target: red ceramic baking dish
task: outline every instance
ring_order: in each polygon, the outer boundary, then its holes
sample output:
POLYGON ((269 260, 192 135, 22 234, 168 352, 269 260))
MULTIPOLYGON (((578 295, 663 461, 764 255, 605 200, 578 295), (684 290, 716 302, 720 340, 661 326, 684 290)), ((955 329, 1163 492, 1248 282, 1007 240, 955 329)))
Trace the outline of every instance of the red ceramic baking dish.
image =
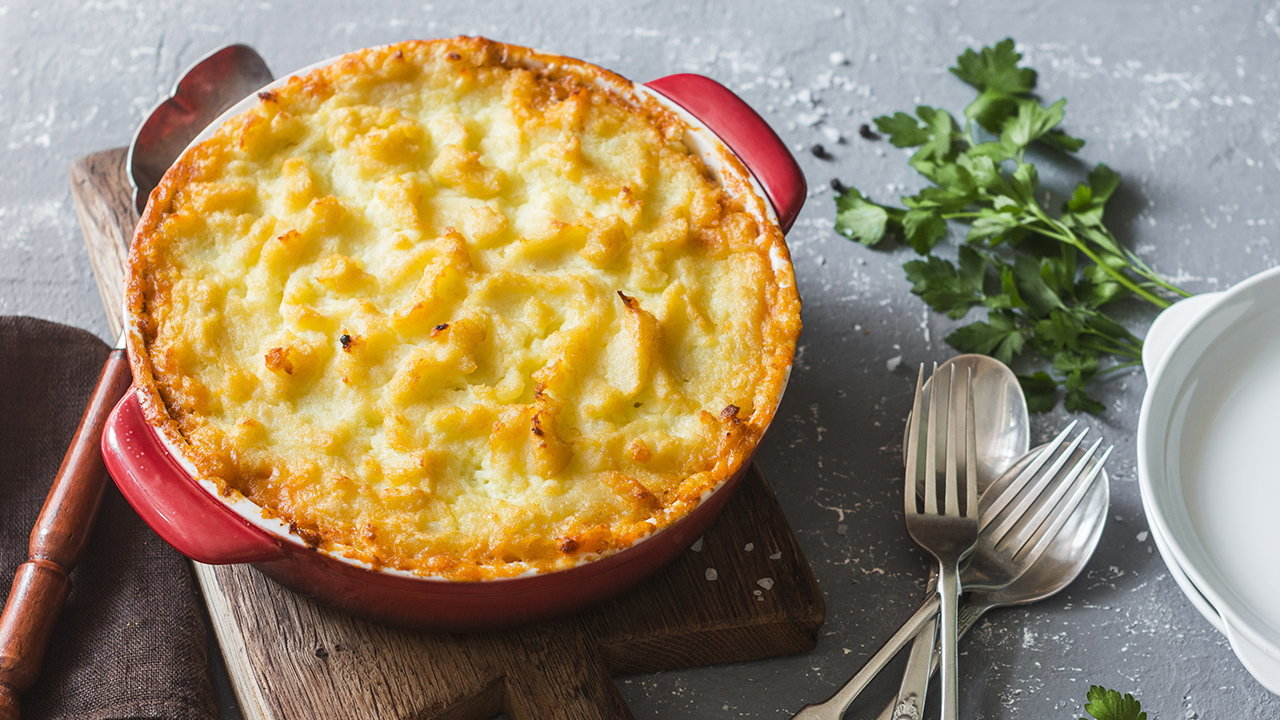
MULTIPOLYGON (((125 497, 153 530, 179 551, 198 562, 213 564, 249 563, 287 587, 357 615, 401 625, 435 630, 464 631, 499 628, 572 613, 623 591, 662 568, 701 535, 721 511, 748 464, 707 494, 687 516, 612 554, 552 572, 466 582, 416 575, 317 550, 283 523, 243 496, 225 497, 211 480, 200 478, 179 448, 149 423, 143 409, 143 390, 135 385, 115 408, 103 436, 102 447, 108 469, 125 497)), ((788 230, 801 208, 807 190, 802 172, 782 141, 746 103, 714 80, 695 74, 676 74, 632 87, 635 93, 651 96, 680 115, 697 135, 690 143, 712 164, 716 154, 727 152, 737 157, 754 177, 753 189, 775 213, 769 220, 788 230)), ((234 107, 195 140, 200 142, 218 125, 256 101, 256 94, 234 107)))

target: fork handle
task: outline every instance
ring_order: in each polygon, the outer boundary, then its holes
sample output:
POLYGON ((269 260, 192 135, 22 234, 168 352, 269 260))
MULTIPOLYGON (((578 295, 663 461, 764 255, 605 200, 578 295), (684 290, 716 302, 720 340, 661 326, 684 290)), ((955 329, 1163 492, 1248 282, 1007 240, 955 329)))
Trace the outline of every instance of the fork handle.
POLYGON ((939 637, 941 648, 941 666, 942 672, 941 695, 941 720, 958 720, 957 620, 959 593, 960 592, 958 562, 942 566, 939 573, 938 592, 940 602, 939 637))
MULTIPOLYGON (((891 701, 881 712, 876 720, 913 720, 923 716, 924 701, 929 680, 939 666, 939 653, 933 639, 936 634, 936 619, 930 623, 916 636, 901 683, 897 702, 891 701), (915 697, 919 699, 918 704, 904 703, 904 698, 915 697), (922 646, 927 648, 927 655, 921 650, 922 646)), ((977 600, 971 595, 962 596, 958 618, 958 637, 966 635, 993 606, 985 602, 977 600)))
POLYGON ((888 663, 938 612, 940 598, 935 594, 931 594, 918 609, 885 643, 849 681, 829 699, 821 703, 806 706, 793 716, 793 720, 840 720, 844 712, 868 684, 888 663))

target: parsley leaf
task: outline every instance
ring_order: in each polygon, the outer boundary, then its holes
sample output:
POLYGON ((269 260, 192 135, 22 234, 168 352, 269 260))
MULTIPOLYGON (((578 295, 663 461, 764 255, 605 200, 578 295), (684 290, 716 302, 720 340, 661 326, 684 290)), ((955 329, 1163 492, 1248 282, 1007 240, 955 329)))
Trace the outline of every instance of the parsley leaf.
POLYGON ((1017 113, 1005 122, 1002 128, 1001 141, 1009 146, 1024 147, 1041 138, 1062 122, 1066 100, 1061 100, 1046 109, 1034 100, 1024 99, 1017 102, 1017 113))
POLYGON ((1086 712, 1096 720, 1147 720, 1147 713, 1142 711, 1140 703, 1130 694, 1124 694, 1098 686, 1091 686, 1087 696, 1087 703, 1084 708, 1086 712))
POLYGON ((981 91, 989 89, 1009 93, 1028 93, 1036 86, 1037 74, 1033 69, 1017 67, 1023 55, 1015 51, 1015 44, 1012 38, 1007 38, 990 47, 984 47, 981 51, 967 50, 957 58, 955 67, 950 68, 950 72, 960 79, 981 91))
POLYGON ((1038 372, 1031 375, 1019 375, 1018 379, 1026 397, 1028 409, 1034 412, 1046 412, 1052 410, 1057 403, 1057 394, 1058 382, 1045 372, 1038 372))
POLYGON ((947 342, 962 352, 983 354, 992 356, 1008 365, 1022 352, 1025 344, 1025 331, 1009 312, 991 312, 987 322, 980 321, 958 328, 947 337, 947 342))
POLYGON ((930 136, 928 129, 922 126, 912 115, 902 112, 898 112, 893 115, 875 118, 874 123, 879 131, 888 136, 891 143, 896 147, 903 148, 920 146, 929 140, 930 136))
POLYGON ((930 256, 925 260, 910 261, 904 265, 907 277, 913 284, 913 292, 918 295, 935 311, 944 313, 954 319, 959 319, 982 300, 982 267, 958 268, 950 262, 935 256, 930 256))
POLYGON ((947 222, 937 212, 926 209, 913 209, 906 212, 902 220, 903 230, 906 240, 916 252, 923 255, 929 253, 939 241, 946 237, 948 230, 947 222))
POLYGON ((956 122, 948 112, 927 106, 919 106, 916 114, 924 123, 927 135, 926 141, 920 145, 920 149, 912 158, 912 163, 929 162, 948 162, 952 157, 953 142, 959 139, 956 122))
POLYGON ((950 73, 977 90, 977 97, 965 108, 963 125, 944 109, 926 105, 876 118, 875 125, 895 147, 915 149, 907 163, 929 182, 919 192, 901 198, 901 207, 878 204, 851 187, 836 196, 836 230, 867 246, 885 247, 887 237, 901 239, 921 257, 903 265, 913 291, 932 309, 958 321, 975 311, 986 314, 948 334, 947 341, 958 350, 991 355, 1007 363, 1018 363, 1030 407, 1038 412, 1051 409, 1060 399, 1070 411, 1103 412, 1105 405, 1089 395, 1089 383, 1098 376, 1141 364, 1142 340, 1105 313, 1112 305, 1135 297, 1163 309, 1171 297, 1188 294, 1160 276, 1132 251, 1119 242, 1104 222, 1107 205, 1119 189, 1120 175, 1101 162, 1073 190, 1056 214, 1049 209, 1037 166, 1027 154, 1034 146, 1075 153, 1085 142, 1062 129, 1067 100, 1044 104, 1034 95, 1037 72, 1023 66, 1012 38, 960 55, 950 73), (956 237, 957 254, 940 257, 954 223, 966 229, 956 237))
POLYGON ((842 234, 867 246, 874 246, 880 243, 886 235, 891 216, 885 208, 869 201, 855 190, 849 189, 837 198, 837 206, 836 229, 842 234))

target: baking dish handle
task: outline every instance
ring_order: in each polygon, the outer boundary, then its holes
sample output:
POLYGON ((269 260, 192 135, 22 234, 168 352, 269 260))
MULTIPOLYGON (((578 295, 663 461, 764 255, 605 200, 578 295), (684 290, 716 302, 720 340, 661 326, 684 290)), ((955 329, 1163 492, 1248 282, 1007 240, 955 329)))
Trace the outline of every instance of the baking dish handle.
POLYGON ((142 409, 137 388, 127 392, 111 413, 102 436, 102 451, 107 468, 123 495, 147 524, 163 539, 183 554, 199 562, 210 564, 257 563, 281 557, 286 551, 278 542, 237 515, 198 485, 168 452, 148 423, 142 409))
POLYGON ((803 173, 784 143, 772 129, 748 104, 727 88, 712 79, 696 74, 674 74, 648 82, 646 86, 673 101, 703 123, 725 143, 743 162, 763 188, 773 207, 784 232, 790 228, 804 204, 807 188, 803 173))

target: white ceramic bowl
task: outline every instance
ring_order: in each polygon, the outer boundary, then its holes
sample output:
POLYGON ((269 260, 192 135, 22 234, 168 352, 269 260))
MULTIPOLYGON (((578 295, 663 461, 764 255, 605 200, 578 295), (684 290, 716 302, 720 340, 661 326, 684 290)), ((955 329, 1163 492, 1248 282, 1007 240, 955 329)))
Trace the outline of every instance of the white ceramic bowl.
POLYGON ((1256 679, 1270 691, 1280 695, 1280 461, 1280 304, 1280 267, 1249 278, 1228 291, 1201 295, 1179 302, 1159 315, 1148 334, 1143 355, 1149 381, 1138 424, 1138 464, 1140 488, 1153 539, 1175 580, 1197 609, 1227 637, 1235 654, 1256 679))

